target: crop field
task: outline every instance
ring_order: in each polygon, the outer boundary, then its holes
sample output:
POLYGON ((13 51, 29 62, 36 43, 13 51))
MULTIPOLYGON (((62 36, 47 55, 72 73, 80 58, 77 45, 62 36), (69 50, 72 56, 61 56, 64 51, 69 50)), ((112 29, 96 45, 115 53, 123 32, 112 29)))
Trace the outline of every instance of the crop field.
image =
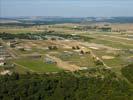
MULTIPOLYGON (((111 32, 102 31, 99 29, 88 29, 88 26, 93 28, 97 25, 97 27, 103 27, 103 24, 95 24, 91 24, 87 26, 86 24, 57 24, 53 25, 40 25, 24 27, 20 26, 0 26, 0 33, 7 34, 5 33, 14 34, 18 34, 34 33, 34 35, 30 37, 36 37, 38 38, 29 39, 25 38, 21 39, 16 39, 15 42, 15 47, 12 47, 6 44, 12 43, 12 40, 2 40, 3 46, 8 49, 7 50, 12 57, 11 61, 15 66, 11 71, 19 72, 20 73, 24 73, 29 71, 32 72, 42 73, 47 72, 59 72, 65 70, 73 71, 78 70, 82 70, 82 68, 86 68, 100 66, 96 64, 98 60, 102 63, 99 63, 105 66, 111 68, 115 71, 120 72, 121 68, 129 63, 133 62, 133 40, 132 35, 133 31, 131 26, 133 25, 131 24, 112 24, 109 26, 113 29, 112 30, 111 32), (44 34, 46 36, 45 39, 41 38, 40 34, 38 33, 45 32, 49 32, 51 30, 53 35, 48 36, 44 34), (62 35, 68 35, 68 34, 74 37, 74 36, 78 35, 80 37, 84 37, 79 39, 67 38, 62 35), (55 60, 56 64, 49 64, 44 61, 48 58, 48 59, 55 60), (55 35, 53 34, 56 33, 55 35), (60 39, 57 38, 62 38, 60 39), (86 39, 83 38, 88 38, 86 39)), ((0 69, 2 72, 4 68, 1 67, 0 69)))
POLYGON ((133 8, 133 0, 0 0, 0 100, 133 100, 133 31, 133 8))

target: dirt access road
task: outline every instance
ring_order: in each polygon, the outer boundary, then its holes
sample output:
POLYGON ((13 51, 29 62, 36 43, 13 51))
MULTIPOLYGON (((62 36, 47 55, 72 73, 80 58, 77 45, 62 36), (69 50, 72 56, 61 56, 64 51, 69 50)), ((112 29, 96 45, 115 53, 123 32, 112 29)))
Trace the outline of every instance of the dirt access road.
POLYGON ((67 62, 63 61, 60 59, 54 56, 51 56, 47 54, 46 56, 56 61, 58 66, 58 67, 62 68, 66 70, 73 71, 80 70, 80 67, 76 65, 72 64, 70 64, 67 62))

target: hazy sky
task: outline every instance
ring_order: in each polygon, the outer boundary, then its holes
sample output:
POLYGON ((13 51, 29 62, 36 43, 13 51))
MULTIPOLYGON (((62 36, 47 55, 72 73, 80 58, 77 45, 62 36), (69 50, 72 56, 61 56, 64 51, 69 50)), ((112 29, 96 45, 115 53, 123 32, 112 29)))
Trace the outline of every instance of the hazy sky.
POLYGON ((0 17, 7 16, 60 16, 73 17, 71 16, 80 17, 84 17, 89 16, 87 17, 94 16, 106 17, 117 16, 133 16, 133 0, 0 0, 0 17))

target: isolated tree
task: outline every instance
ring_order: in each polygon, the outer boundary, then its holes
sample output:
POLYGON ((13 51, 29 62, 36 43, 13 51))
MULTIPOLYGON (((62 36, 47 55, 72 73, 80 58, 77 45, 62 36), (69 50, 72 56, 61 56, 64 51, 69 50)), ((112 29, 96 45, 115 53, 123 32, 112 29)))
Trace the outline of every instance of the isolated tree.
POLYGON ((75 46, 72 46, 72 49, 76 49, 75 46))
POLYGON ((48 46, 48 49, 51 50, 52 50, 52 46, 48 46))
POLYGON ((58 49, 57 46, 53 46, 53 50, 57 50, 58 49))
POLYGON ((75 47, 78 49, 80 49, 80 47, 78 46, 75 47))
POLYGON ((56 40, 56 38, 52 37, 51 39, 52 41, 56 40))
POLYGON ((79 52, 82 54, 84 54, 84 51, 82 50, 79 52))
POLYGON ((103 65, 103 62, 100 60, 96 60, 95 63, 97 65, 103 65))

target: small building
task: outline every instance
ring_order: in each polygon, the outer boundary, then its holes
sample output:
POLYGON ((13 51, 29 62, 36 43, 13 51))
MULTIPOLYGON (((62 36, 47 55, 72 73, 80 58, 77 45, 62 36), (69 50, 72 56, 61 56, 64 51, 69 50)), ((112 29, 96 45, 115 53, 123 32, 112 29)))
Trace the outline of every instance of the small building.
POLYGON ((54 59, 47 57, 45 59, 45 63, 50 64, 57 64, 57 63, 54 59))

